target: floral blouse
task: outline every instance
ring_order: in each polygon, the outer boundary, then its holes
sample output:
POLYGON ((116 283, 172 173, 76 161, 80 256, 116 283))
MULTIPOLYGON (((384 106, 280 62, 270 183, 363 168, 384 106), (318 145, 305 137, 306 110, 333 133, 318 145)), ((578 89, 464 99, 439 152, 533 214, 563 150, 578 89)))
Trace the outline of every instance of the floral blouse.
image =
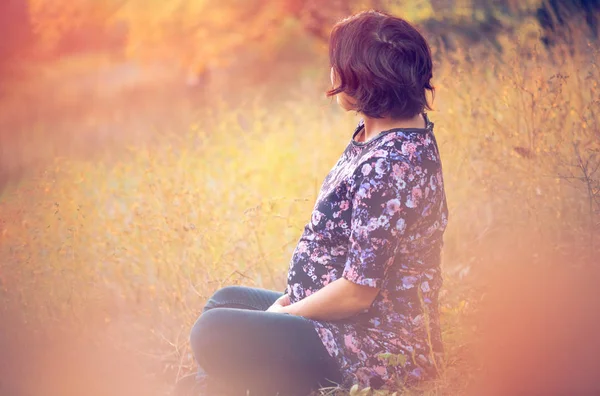
POLYGON ((363 120, 359 123, 349 144, 324 181, 309 222, 306 226, 292 257, 289 269, 287 291, 293 304, 341 277, 355 283, 381 289, 370 308, 345 320, 328 322, 312 321, 330 355, 337 360, 344 376, 344 386, 358 385, 375 389, 397 389, 399 384, 410 385, 436 374, 436 354, 441 351, 441 337, 438 316, 438 292, 442 283, 440 260, 443 233, 447 224, 447 208, 439 152, 433 132, 433 125, 425 115, 426 127, 391 129, 366 142, 358 142, 354 139, 364 126, 363 120))

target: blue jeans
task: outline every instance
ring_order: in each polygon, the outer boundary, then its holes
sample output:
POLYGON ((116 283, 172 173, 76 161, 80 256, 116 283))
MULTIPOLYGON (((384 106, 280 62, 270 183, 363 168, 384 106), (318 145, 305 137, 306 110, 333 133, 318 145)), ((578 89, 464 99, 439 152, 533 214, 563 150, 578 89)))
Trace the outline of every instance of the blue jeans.
POLYGON ((287 314, 263 312, 280 297, 282 293, 252 288, 232 286, 218 290, 208 301, 201 315, 192 328, 190 340, 194 356, 200 367, 200 375, 204 375, 220 391, 233 396, 245 396, 248 389, 251 396, 287 396, 291 395, 306 396, 313 390, 323 387, 332 387, 341 382, 341 374, 337 363, 330 357, 312 323, 305 318, 287 314))

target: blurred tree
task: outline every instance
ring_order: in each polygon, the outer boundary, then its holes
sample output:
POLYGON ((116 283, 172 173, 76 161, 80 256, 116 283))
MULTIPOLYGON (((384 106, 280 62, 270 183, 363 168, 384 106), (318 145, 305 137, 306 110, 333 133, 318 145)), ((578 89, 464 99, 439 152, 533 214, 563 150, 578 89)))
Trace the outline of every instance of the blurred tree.
POLYGON ((299 20, 304 30, 316 38, 323 41, 328 40, 330 29, 336 21, 351 14, 355 9, 358 1, 353 1, 333 0, 325 3, 319 0, 289 0, 293 5, 294 14, 291 14, 299 20))
MULTIPOLYGON (((111 40, 116 41, 111 35, 114 31, 113 17, 118 10, 126 4, 128 0, 29 0, 30 17, 38 49, 41 53, 72 52, 100 50, 110 46, 111 40)), ((125 31, 120 27, 121 36, 125 36, 125 31)))
POLYGON ((505 33, 513 32, 524 19, 533 14, 541 0, 430 0, 433 14, 420 22, 431 41, 448 50, 453 50, 461 46, 469 46, 482 43, 488 48, 494 51, 502 51, 499 36, 505 33))
POLYGON ((173 0, 168 2, 140 0, 130 0, 119 11, 115 18, 125 21, 129 27, 128 54, 137 57, 170 59, 186 68, 192 67, 202 71, 210 65, 225 65, 237 56, 237 52, 242 48, 251 48, 256 51, 269 46, 269 41, 276 39, 272 29, 285 18, 285 3, 256 0, 223 0, 218 2, 198 0, 173 0))
POLYGON ((579 29, 584 28, 583 21, 593 38, 598 38, 598 31, 600 8, 600 0, 548 0, 543 2, 537 10, 536 17, 545 33, 542 39, 546 45, 552 45, 557 39, 559 40, 570 34, 569 29, 571 25, 579 29))
POLYGON ((31 36, 31 28, 29 16, 28 4, 26 0, 2 0, 0 3, 0 64, 10 59, 28 44, 31 36))
MULTIPOLYGON (((340 19, 358 11, 372 8, 398 15, 420 25, 448 48, 454 48, 453 42, 479 42, 483 40, 500 50, 496 36, 524 14, 533 12, 540 5, 540 0, 278 0, 134 0, 28 0, 33 30, 41 48, 53 53, 86 50, 113 50, 124 46, 128 55, 138 58, 165 59, 190 73, 189 81, 200 81, 211 69, 250 59, 272 59, 283 45, 298 45, 299 36, 313 38, 321 46, 327 41, 331 27, 340 19)), ((26 6, 25 0, 5 0, 5 4, 19 3, 26 6)))

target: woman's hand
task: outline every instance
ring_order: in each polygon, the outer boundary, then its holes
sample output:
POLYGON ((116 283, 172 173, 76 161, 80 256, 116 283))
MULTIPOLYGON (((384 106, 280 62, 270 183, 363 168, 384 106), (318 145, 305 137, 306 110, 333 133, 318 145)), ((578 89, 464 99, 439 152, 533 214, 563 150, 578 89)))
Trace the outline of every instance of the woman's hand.
POLYGON ((289 295, 285 294, 284 294, 273 303, 273 305, 266 310, 266 312, 279 313, 283 313, 283 308, 290 305, 290 300, 289 295))

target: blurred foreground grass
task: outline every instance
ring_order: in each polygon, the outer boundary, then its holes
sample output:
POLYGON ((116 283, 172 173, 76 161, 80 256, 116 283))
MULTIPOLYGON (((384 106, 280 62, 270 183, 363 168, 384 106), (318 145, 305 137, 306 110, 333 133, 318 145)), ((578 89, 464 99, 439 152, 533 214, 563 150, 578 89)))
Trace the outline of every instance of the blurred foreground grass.
MULTIPOLYGON (((0 200, 0 304, 16 315, 16 323, 39 335, 63 331, 73 336, 108 341, 141 357, 149 364, 152 381, 170 382, 194 368, 187 344, 187 333, 207 297, 220 286, 238 284, 283 290, 290 255, 309 215, 320 184, 348 142, 357 120, 317 94, 319 88, 306 83, 288 87, 290 95, 276 102, 263 95, 237 106, 216 101, 201 107, 179 107, 159 96, 111 98, 111 109, 129 115, 128 122, 115 116, 109 128, 152 138, 127 141, 126 148, 86 157, 59 156, 5 192, 0 200), (147 114, 163 116, 158 128, 147 114)), ((498 267, 517 256, 531 263, 566 254, 572 260, 597 257, 597 222, 598 176, 591 173, 598 160, 599 136, 597 48, 590 47, 571 53, 572 48, 559 48, 566 56, 515 46, 498 58, 479 59, 476 54, 454 53, 437 66, 435 111, 430 114, 441 147, 451 221, 447 232, 444 264, 446 283, 441 297, 447 360, 441 379, 426 386, 425 394, 464 394, 479 371, 468 358, 476 329, 468 318, 476 312, 487 270, 498 267), (586 160, 590 177, 582 179, 586 160)), ((105 123, 106 109, 90 108, 88 113, 105 123)), ((39 124, 43 133, 52 134, 53 123, 39 124)))

